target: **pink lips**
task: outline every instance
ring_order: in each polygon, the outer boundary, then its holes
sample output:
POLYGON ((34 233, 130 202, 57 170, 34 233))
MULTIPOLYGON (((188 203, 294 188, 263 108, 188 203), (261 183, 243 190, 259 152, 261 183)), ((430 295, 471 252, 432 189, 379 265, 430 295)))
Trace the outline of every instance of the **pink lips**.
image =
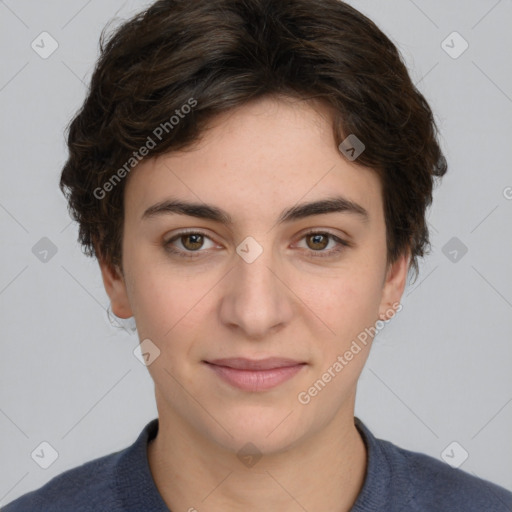
POLYGON ((270 389, 288 380, 301 370, 305 363, 290 359, 284 358, 271 357, 266 359, 258 360, 238 358, 217 359, 205 362, 222 379, 232 385, 240 389, 247 391, 261 391, 270 389))

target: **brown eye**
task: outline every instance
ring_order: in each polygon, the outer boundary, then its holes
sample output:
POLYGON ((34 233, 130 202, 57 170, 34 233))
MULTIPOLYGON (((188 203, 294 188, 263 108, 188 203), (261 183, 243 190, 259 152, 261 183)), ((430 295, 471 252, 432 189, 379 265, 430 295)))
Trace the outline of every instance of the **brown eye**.
POLYGON ((309 256, 314 257, 333 257, 340 256, 342 252, 351 247, 352 247, 352 244, 329 232, 315 231, 313 232, 309 232, 304 235, 301 240, 305 242, 306 247, 304 248, 309 251, 309 256), (328 249, 327 248, 331 242, 333 243, 332 247, 328 249))
POLYGON ((207 253, 209 249, 213 248, 214 244, 209 236, 200 232, 194 231, 183 231, 176 234, 175 236, 168 240, 163 242, 164 249, 171 254, 191 259, 203 256, 207 253))
POLYGON ((186 250, 194 251, 200 249, 204 242, 204 238, 203 235, 196 233, 186 234, 181 236, 180 239, 183 246, 186 250))
POLYGON ((326 248, 329 242, 329 235, 322 233, 316 233, 305 236, 308 243, 308 247, 314 250, 322 250, 326 248))

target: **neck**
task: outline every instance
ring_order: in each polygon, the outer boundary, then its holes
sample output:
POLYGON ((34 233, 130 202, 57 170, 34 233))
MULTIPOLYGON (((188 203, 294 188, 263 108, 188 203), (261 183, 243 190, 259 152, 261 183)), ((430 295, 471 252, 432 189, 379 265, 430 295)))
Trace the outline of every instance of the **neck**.
POLYGON ((157 436, 148 446, 148 461, 155 484, 170 510, 192 511, 206 509, 210 512, 227 512, 243 510, 254 512, 274 510, 295 512, 301 508, 311 512, 325 510, 348 512, 354 503, 363 485, 366 469, 366 449, 363 441, 355 426, 352 407, 345 415, 341 410, 322 430, 295 442, 293 446, 278 453, 267 453, 253 465, 244 466, 235 453, 202 436, 198 432, 183 425, 178 418, 168 414, 159 415, 159 428, 157 436))

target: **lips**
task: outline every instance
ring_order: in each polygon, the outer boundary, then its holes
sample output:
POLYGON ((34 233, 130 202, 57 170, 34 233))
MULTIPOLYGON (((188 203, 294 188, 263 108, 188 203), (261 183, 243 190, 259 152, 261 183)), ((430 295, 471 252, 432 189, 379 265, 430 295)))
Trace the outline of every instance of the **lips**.
POLYGON ((260 392, 269 390, 276 387, 292 378, 308 364, 306 363, 287 358, 273 357, 259 360, 243 358, 233 358, 217 359, 209 361, 203 361, 223 382, 228 384, 232 387, 248 392, 260 392))
POLYGON ((291 367, 306 363, 287 358, 273 357, 259 360, 242 358, 228 358, 205 361, 210 364, 241 370, 267 370, 281 368, 291 367))

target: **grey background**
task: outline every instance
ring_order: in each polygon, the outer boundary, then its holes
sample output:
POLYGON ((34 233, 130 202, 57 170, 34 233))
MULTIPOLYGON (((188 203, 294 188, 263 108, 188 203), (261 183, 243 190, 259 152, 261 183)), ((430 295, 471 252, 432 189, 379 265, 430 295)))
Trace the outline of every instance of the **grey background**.
MULTIPOLYGON (((360 382, 356 413, 377 435, 406 448, 438 457, 455 440, 470 454, 460 468, 512 490, 512 379, 510 370, 512 359, 512 232, 512 180, 510 146, 512 131, 511 0, 355 1, 349 2, 374 20, 400 48, 414 80, 434 109, 450 169, 435 194, 429 217, 433 250, 422 263, 420 277, 404 292, 403 309, 378 336, 360 382), (469 43, 469 48, 455 60, 440 45, 455 30, 469 43)), ((137 344, 136 333, 110 326, 105 313, 108 301, 96 262, 83 256, 76 241, 77 227, 68 217, 65 201, 58 188, 59 172, 66 158, 63 130, 83 100, 97 54, 100 30, 115 15, 126 19, 149 3, 117 0, 54 0, 45 2, 0 0, 0 93, 1 127, 0 221, 2 235, 0 294, 2 356, 0 360, 0 506, 41 485, 65 470, 130 445, 146 423, 157 415, 150 375, 132 353, 137 344), (45 440, 58 451, 58 459, 44 470, 29 455, 45 440), (42 31, 48 31, 60 47, 45 60, 30 47, 42 31), (46 236, 58 250, 41 261, 36 253, 46 236)), ((457 50, 459 42, 447 42, 457 50)))

